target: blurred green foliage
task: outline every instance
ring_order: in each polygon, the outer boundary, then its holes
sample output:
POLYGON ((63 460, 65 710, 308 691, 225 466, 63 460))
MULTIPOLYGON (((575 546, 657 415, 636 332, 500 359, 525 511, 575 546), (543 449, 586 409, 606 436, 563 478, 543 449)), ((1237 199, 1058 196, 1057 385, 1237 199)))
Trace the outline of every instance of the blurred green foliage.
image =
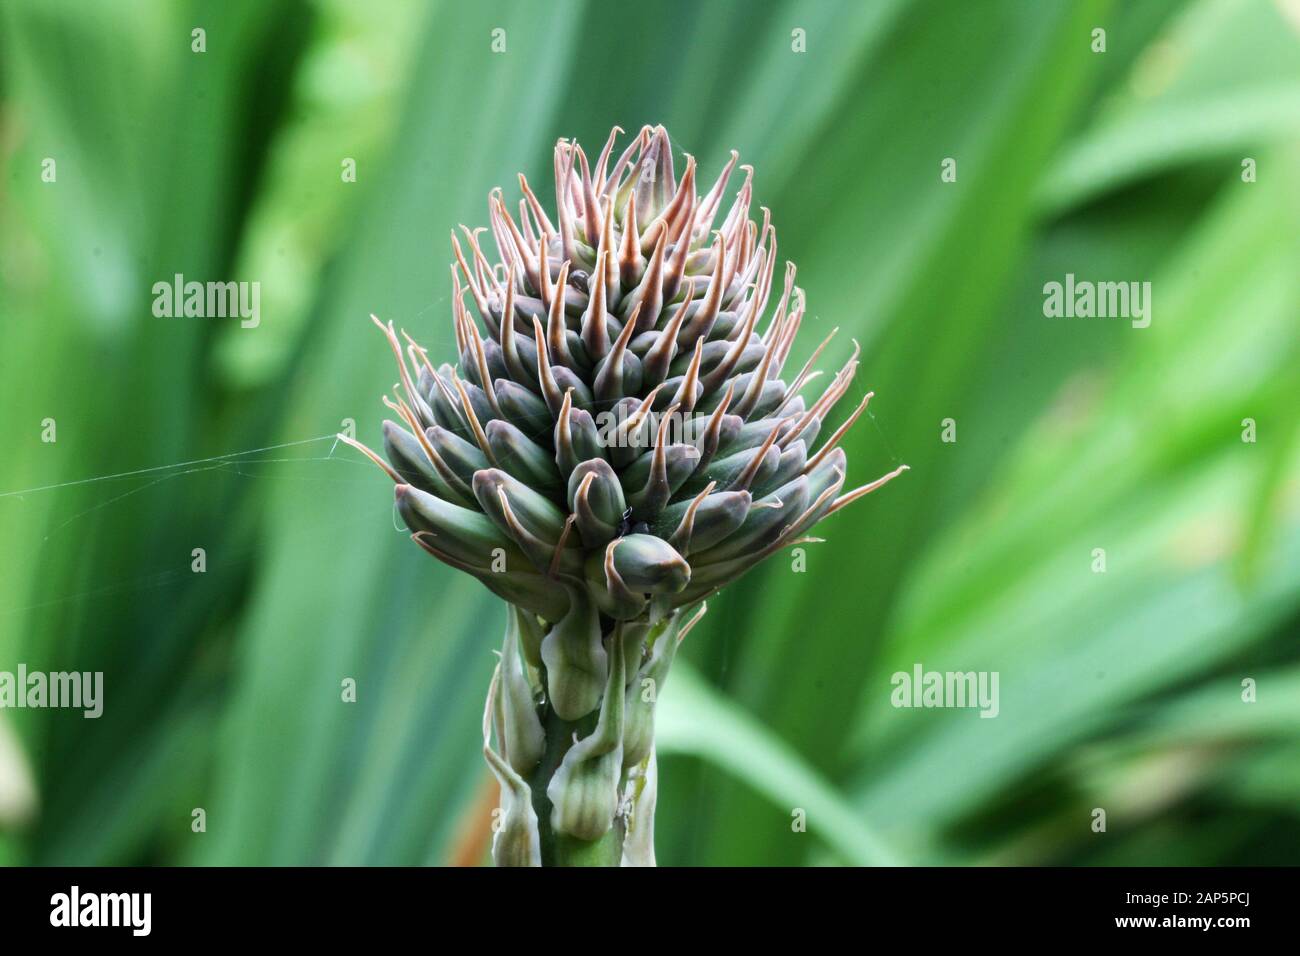
POLYGON ((1300 17, 1291 0, 1114 3, 870 0, 402 3, 17 0, 0 11, 0 667, 105 672, 105 716, 50 710, 0 711, 0 863, 421 864, 473 857, 489 803, 476 729, 505 614, 480 586, 426 558, 395 527, 385 480, 330 436, 349 418, 374 442, 392 359, 366 316, 391 317, 439 356, 451 353, 447 230, 486 222, 486 192, 522 171, 544 184, 556 137, 602 142, 610 126, 662 123, 709 177, 737 148, 810 299, 803 355, 834 326, 830 364, 863 345, 859 389, 876 391, 869 417, 846 439, 855 485, 906 461, 911 473, 830 521, 800 574, 782 554, 713 602, 663 696, 658 846, 661 863, 1295 863, 1300 847, 1300 17), (892 673, 924 668, 1000 673, 1000 715, 891 707, 892 673), (263 322, 154 318, 150 288, 173 277, 261 282, 263 322), (1152 323, 1043 317, 1043 284, 1064 278, 1152 282, 1152 323), (357 680, 356 704, 339 699, 346 677, 357 680), (206 550, 206 573, 191 572, 192 549, 206 550), (1106 809, 1107 833, 1092 832, 1094 807, 1106 809))

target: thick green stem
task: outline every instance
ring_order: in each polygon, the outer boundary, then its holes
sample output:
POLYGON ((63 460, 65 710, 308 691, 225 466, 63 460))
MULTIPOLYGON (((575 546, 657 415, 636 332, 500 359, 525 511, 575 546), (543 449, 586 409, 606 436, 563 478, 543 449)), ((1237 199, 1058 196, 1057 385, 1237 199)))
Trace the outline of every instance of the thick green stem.
POLYGON ((620 865, 622 852, 622 836, 621 827, 616 823, 604 836, 595 841, 583 841, 563 835, 557 835, 553 848, 554 852, 551 860, 543 859, 543 865, 579 867, 585 866, 598 867, 616 867, 620 865))
POLYGON ((529 779, 533 803, 538 820, 540 846, 543 866, 618 866, 621 861, 623 834, 621 822, 616 820, 606 835, 594 841, 585 841, 554 832, 550 824, 552 806, 546 791, 549 782, 573 743, 575 735, 580 738, 592 732, 596 719, 595 712, 578 721, 563 721, 548 706, 544 723, 546 747, 542 760, 529 779))
POLYGON ((657 781, 653 736, 653 707, 679 642, 680 617, 675 613, 651 625, 648 621, 622 622, 602 635, 593 617, 591 640, 600 642, 599 668, 606 669, 599 706, 575 720, 566 720, 556 711, 582 713, 571 692, 584 688, 583 656, 565 653, 573 649, 554 641, 585 636, 578 631, 540 635, 522 613, 512 619, 484 716, 485 755, 502 785, 504 815, 493 855, 503 865, 584 866, 654 866, 653 828, 657 781), (491 749, 493 727, 500 753, 491 749), (575 673, 547 670, 568 667, 575 673))

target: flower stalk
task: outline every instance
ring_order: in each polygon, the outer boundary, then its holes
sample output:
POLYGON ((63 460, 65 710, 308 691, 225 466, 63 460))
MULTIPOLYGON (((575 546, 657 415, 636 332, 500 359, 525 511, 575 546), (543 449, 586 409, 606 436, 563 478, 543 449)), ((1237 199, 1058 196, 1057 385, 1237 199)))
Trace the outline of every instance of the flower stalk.
POLYGON ((521 175, 517 219, 498 188, 489 195, 489 227, 452 233, 452 315, 459 361, 435 366, 422 347, 373 315, 397 359, 399 383, 385 402, 396 418, 383 423, 383 456, 341 435, 378 464, 396 484, 396 506, 417 544, 441 561, 473 576, 506 602, 508 627, 483 714, 484 756, 501 789, 492 852, 498 865, 654 865, 653 826, 657 787, 653 712, 679 645, 705 611, 705 600, 779 549, 806 541, 813 525, 892 479, 907 466, 844 494, 847 460, 839 442, 870 401, 869 391, 841 425, 818 445, 823 423, 850 387, 858 366, 858 348, 815 400, 803 394, 834 331, 791 376, 785 372, 806 307, 789 262, 772 311, 778 245, 767 209, 759 226, 751 219, 752 169, 724 215, 722 200, 738 159, 736 153, 707 192, 697 192, 695 160, 688 155, 679 179, 666 130, 646 127, 616 155, 617 127, 593 163, 577 142, 556 143, 554 217, 521 175), (490 232, 497 258, 490 261, 479 236, 490 232))

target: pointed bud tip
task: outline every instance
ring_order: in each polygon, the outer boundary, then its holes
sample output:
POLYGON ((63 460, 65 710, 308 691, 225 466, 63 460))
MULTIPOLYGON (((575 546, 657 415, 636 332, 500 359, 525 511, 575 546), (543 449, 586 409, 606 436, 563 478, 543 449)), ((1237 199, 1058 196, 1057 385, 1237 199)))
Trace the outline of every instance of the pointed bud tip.
POLYGON ((615 568, 631 590, 652 593, 675 593, 686 587, 691 578, 691 567, 685 558, 665 540, 653 535, 637 533, 618 539, 613 556, 615 568))

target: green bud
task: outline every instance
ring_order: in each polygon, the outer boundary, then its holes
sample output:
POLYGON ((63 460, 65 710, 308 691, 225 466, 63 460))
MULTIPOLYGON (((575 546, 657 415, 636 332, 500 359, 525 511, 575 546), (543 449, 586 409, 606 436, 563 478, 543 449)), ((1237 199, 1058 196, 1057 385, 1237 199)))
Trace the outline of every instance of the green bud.
POLYGON ((576 588, 570 590, 570 605, 568 613, 554 624, 541 642, 541 657, 546 667, 547 689, 551 705, 558 716, 567 721, 577 720, 594 710, 599 703, 608 668, 607 654, 602 642, 602 634, 598 609, 576 588))
POLYGON ((538 818, 532 804, 531 789, 518 773, 491 746, 490 731, 501 675, 498 667, 489 690, 483 722, 483 753, 491 771, 500 785, 501 803, 494 820, 493 859, 496 866, 541 866, 541 855, 538 818))
MULTIPOLYGON (((785 383, 779 380, 766 380, 751 406, 743 403, 736 408, 737 413, 750 418, 759 418, 766 415, 776 407, 786 396, 786 388, 785 383)), ((737 395, 744 394, 751 382, 754 372, 736 379, 737 395)))
MULTIPOLYGON (((427 399, 434 423, 453 431, 466 427, 460 402, 450 397, 456 395, 452 381, 452 367, 445 362, 439 369, 437 375, 429 374, 427 380, 427 391, 423 386, 420 390, 423 396, 427 399)), ((426 381, 425 374, 428 369, 422 369, 420 381, 423 385, 426 381)))
POLYGON ((609 463, 600 457, 582 463, 575 468, 568 482, 568 500, 584 545, 592 549, 603 545, 617 534, 627 507, 620 482, 609 463))
POLYGON ((589 410, 595 405, 595 400, 588 386, 577 373, 564 366, 551 366, 551 372, 561 393, 571 390, 571 400, 572 406, 581 410, 589 410))
POLYGON ((550 411, 545 402, 523 386, 509 379, 498 379, 494 384, 498 402, 504 414, 527 434, 543 433, 550 426, 552 419, 550 411))
POLYGON ((395 470, 413 486, 462 507, 477 510, 469 484, 463 480, 440 459, 431 456, 415 436, 394 422, 385 419, 382 428, 385 454, 395 470))
MULTIPOLYGON (((509 372, 506 366, 501 348, 494 340, 489 338, 483 342, 485 356, 491 380, 509 377, 509 372)), ((487 387, 491 387, 490 381, 487 387)))
POLYGON ((665 448, 657 447, 650 453, 643 455, 624 470, 620 478, 629 502, 639 515, 653 516, 663 509, 671 496, 691 475, 700 460, 700 450, 692 444, 673 444, 665 448))
POLYGON ((438 494, 441 483, 428 456, 416 438, 405 429, 390 420, 382 422, 382 433, 385 456, 399 475, 409 484, 427 493, 438 494))
MULTIPOLYGON (((489 402, 483 389, 471 382, 461 379, 460 383, 463 387, 472 409, 480 422, 486 422, 496 417, 494 409, 489 402)), ((458 395, 460 391, 456 389, 453 379, 453 395, 458 395)))
POLYGON ((730 456, 746 450, 759 447, 766 441, 773 429, 779 427, 784 423, 785 419, 778 419, 768 418, 744 423, 728 441, 719 442, 724 455, 730 456))
POLYGON ((557 832, 588 841, 596 840, 609 830, 613 823, 619 800, 619 784, 623 767, 624 659, 620 634, 616 631, 610 640, 608 678, 597 724, 591 734, 575 743, 567 752, 547 787, 547 794, 552 804, 551 827, 557 832))
POLYGON ((712 461, 719 448, 725 448, 737 438, 743 425, 743 420, 738 416, 730 414, 722 414, 715 423, 710 415, 703 423, 696 426, 695 444, 701 451, 701 457, 697 468, 705 468, 712 461))
MULTIPOLYGON (((553 502, 499 469, 485 469, 474 475, 473 489, 478 502, 492 522, 513 540, 537 570, 549 571, 564 530, 565 516, 553 502)), ((581 556, 577 541, 570 539, 560 554, 560 571, 575 576, 581 573, 581 556)))
POLYGON ((600 360, 595 366, 593 379, 597 397, 606 402, 640 391, 642 384, 642 365, 640 359, 629 350, 619 353, 611 353, 600 360))
MULTIPOLYGON (((717 366, 732 348, 733 342, 723 340, 706 342, 701 354, 701 373, 707 373, 717 366)), ((738 373, 751 371, 759 364, 766 349, 762 342, 752 342, 745 347, 733 371, 738 373)), ((670 366, 670 374, 675 376, 684 374, 692 356, 690 352, 680 353, 670 366)))
POLYGON ((753 503, 741 526, 718 545, 694 554, 693 565, 699 573, 709 565, 759 551, 776 540, 809 506, 809 480, 802 475, 753 503))
POLYGON ((607 432, 604 452, 618 470, 625 468, 652 449, 655 437, 654 422, 648 407, 641 415, 642 399, 628 397, 617 402, 611 410, 615 424, 607 432))
POLYGON ((663 539, 647 534, 633 534, 617 539, 611 546, 613 565, 628 588, 638 593, 674 593, 683 589, 691 578, 691 567, 681 555, 663 539))
POLYGON ((417 390, 426 404, 436 415, 437 411, 434 395, 438 390, 434 380, 434 375, 423 363, 418 370, 416 384, 417 390))
POLYGON ((501 690, 499 702, 501 720, 499 736, 506 759, 514 770, 523 776, 530 773, 541 760, 545 747, 545 734, 538 712, 538 703, 520 656, 521 637, 518 616, 513 609, 507 614, 507 627, 500 664, 501 676, 501 690))
POLYGON ((694 511, 690 511, 691 502, 682 502, 670 506, 662 512, 654 529, 684 555, 704 550, 724 540, 741 526, 750 510, 753 496, 747 491, 714 493, 706 496, 694 511))
POLYGON ((524 435, 522 431, 512 424, 501 419, 495 419, 487 423, 484 429, 488 442, 501 469, 524 484, 548 494, 552 494, 562 489, 562 483, 551 454, 524 435))
POLYGON ((522 558, 521 554, 492 522, 481 513, 457 506, 408 485, 397 485, 394 489, 398 510, 408 527, 414 532, 428 532, 434 537, 437 548, 457 560, 479 567, 487 567, 492 560, 494 549, 501 548, 522 558))
POLYGON ((501 788, 501 803, 492 846, 493 864, 502 867, 541 867, 541 857, 538 819, 531 800, 531 788, 493 751, 485 746, 485 758, 496 776, 501 788))
POLYGON ((426 437, 436 453, 459 478, 467 484, 471 482, 475 473, 479 470, 490 467, 485 455, 477 445, 442 427, 435 426, 426 430, 426 437))
MULTIPOLYGON (((743 475, 762 451, 761 447, 730 454, 714 461, 705 469, 698 470, 685 484, 682 489, 685 493, 692 494, 701 490, 711 481, 715 481, 719 491, 743 489, 730 489, 731 485, 743 475)), ((774 445, 767 449, 760 464, 750 480, 749 487, 757 486, 768 480, 776 471, 780 458, 780 450, 774 445)))
POLYGON ((555 456, 556 463, 562 475, 569 476, 584 461, 603 458, 602 445, 598 429, 590 413, 581 409, 571 409, 567 415, 558 419, 554 430, 555 456))
POLYGON ((754 483, 755 496, 760 498, 794 480, 804 472, 807 461, 806 449, 802 441, 797 441, 782 452, 776 470, 763 481, 754 483))
POLYGON ((629 621, 636 618, 646 610, 649 602, 644 594, 631 588, 624 582, 613 561, 613 553, 621 539, 614 539, 604 550, 591 552, 587 557, 584 568, 585 578, 588 590, 601 612, 618 621, 629 621))
POLYGON ((717 340, 729 339, 730 334, 735 330, 740 320, 740 314, 734 311, 722 311, 718 315, 710 331, 710 338, 717 340))
MULTIPOLYGON (((504 492, 509 502, 511 512, 526 529, 553 544, 558 542, 563 531, 566 515, 550 500, 500 469, 490 468, 475 473, 472 486, 476 497, 486 513, 491 517, 500 506, 499 492, 504 492)), ((503 524, 503 530, 508 530, 508 526, 503 524)))
POLYGON ((790 432, 787 437, 792 441, 800 441, 804 442, 806 447, 811 447, 820 431, 822 422, 820 417, 814 416, 806 424, 799 428, 797 432, 790 432))

